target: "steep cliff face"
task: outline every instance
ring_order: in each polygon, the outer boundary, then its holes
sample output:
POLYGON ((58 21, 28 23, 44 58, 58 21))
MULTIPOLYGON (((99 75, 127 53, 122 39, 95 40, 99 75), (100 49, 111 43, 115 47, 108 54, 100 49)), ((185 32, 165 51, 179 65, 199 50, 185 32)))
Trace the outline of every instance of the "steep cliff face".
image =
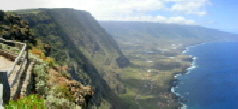
MULTIPOLYGON (((4 13, 0 11, 1 18, 0 23, 1 25, 0 32, 1 30, 0 37, 8 40, 12 40, 12 42, 22 41, 23 42, 31 42, 27 43, 28 53, 28 61, 23 65, 23 69, 16 73, 20 75, 16 78, 18 82, 9 91, 8 88, 4 88, 4 103, 8 105, 4 108, 11 107, 17 108, 18 107, 27 108, 27 106, 14 105, 13 101, 8 102, 10 96, 10 100, 21 99, 26 99, 25 96, 33 93, 43 97, 45 101, 43 105, 50 108, 56 106, 59 108, 73 108, 77 106, 85 107, 88 102, 87 101, 92 97, 93 93, 92 87, 89 84, 85 87, 77 81, 71 79, 69 73, 67 73, 68 69, 67 65, 63 66, 59 66, 55 64, 54 59, 48 56, 51 47, 48 45, 43 43, 38 39, 34 39, 32 32, 29 27, 28 23, 19 16, 14 13, 4 13)), ((1 42, 1 53, 6 59, 10 59, 11 61, 15 60, 17 54, 20 53, 20 50, 15 50, 11 49, 18 46, 14 43, 4 42, 1 42)), ((9 87, 7 79, 6 82, 6 86, 9 87)), ((37 98, 29 97, 35 100, 32 101, 36 101, 37 98)), ((3 62, 5 60, 0 60, 3 62)), ((8 78, 12 78, 12 76, 8 78)), ((28 104, 32 105, 31 103, 28 104)))
POLYGON ((98 107, 104 107, 105 103, 109 103, 108 107, 117 108, 123 108, 126 104, 125 105, 116 94, 125 92, 125 86, 123 86, 120 80, 120 75, 121 71, 119 68, 125 67, 129 63, 128 59, 124 57, 113 38, 108 34, 105 31, 90 14, 84 11, 71 9, 36 9, 34 10, 16 10, 13 12, 17 12, 19 16, 28 21, 29 25, 33 32, 35 37, 41 39, 45 43, 50 44, 52 48, 50 56, 56 59, 56 62, 60 65, 68 65, 70 69, 68 73, 70 73, 73 79, 77 80, 83 84, 90 84, 94 89, 94 95, 91 104, 98 107))

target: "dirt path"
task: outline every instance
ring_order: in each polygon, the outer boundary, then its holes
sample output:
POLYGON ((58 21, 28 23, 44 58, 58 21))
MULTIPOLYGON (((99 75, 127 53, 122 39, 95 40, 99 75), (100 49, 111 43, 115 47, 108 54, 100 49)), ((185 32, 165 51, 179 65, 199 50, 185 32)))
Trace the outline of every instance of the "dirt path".
POLYGON ((12 65, 15 63, 5 58, 1 55, 0 56, 0 70, 9 70, 12 66, 12 65))

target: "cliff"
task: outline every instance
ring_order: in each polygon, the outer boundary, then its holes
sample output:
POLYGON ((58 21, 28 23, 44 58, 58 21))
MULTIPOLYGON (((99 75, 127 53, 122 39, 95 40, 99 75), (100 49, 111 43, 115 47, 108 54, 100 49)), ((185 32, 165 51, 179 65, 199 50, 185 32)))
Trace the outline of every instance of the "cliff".
MULTIPOLYGON (((5 107, 12 108, 20 107, 27 108, 33 104, 24 105, 24 99, 33 99, 25 96, 33 94, 37 94, 41 96, 45 99, 45 106, 43 103, 43 107, 54 107, 61 108, 71 108, 77 106, 85 106, 88 102, 88 100, 92 97, 93 93, 92 87, 90 85, 84 86, 79 82, 71 79, 69 74, 67 73, 68 69, 68 66, 59 66, 55 63, 55 59, 48 56, 48 51, 52 48, 48 45, 43 43, 38 39, 34 39, 33 31, 30 31, 28 23, 19 16, 14 13, 5 13, 1 12, 2 17, 1 22, 1 38, 3 38, 0 43, 1 47, 1 51, 0 55, 3 56, 2 63, 7 62, 9 67, 14 65, 9 63, 16 63, 17 69, 13 69, 12 75, 11 73, 9 77, 4 78, 6 83, 2 90, 10 90, 10 95, 6 91, 3 98, 5 107), (19 56, 20 50, 23 55, 19 56), (9 98, 14 101, 8 102, 9 98), (10 88, 6 87, 10 83, 10 88), (18 100, 18 102, 14 103, 15 100, 18 100), (20 44, 18 41, 24 42, 20 44), (64 101, 64 105, 60 104, 64 101), (24 45, 23 49, 20 47, 24 45), (25 51, 25 47, 27 48, 25 51), (24 52, 28 51, 28 53, 24 52), (17 59, 17 61, 13 61, 17 59)), ((36 98, 32 100, 34 101, 40 100, 36 98)), ((36 106, 41 103, 36 102, 36 106)), ((2 74, 7 74, 6 72, 2 72, 2 74)))
MULTIPOLYGON (((33 10, 16 10, 9 12, 16 12, 21 18, 27 20, 29 25, 29 28, 32 32, 34 34, 34 38, 39 39, 43 42, 36 42, 41 45, 45 43, 51 45, 51 50, 49 56, 55 59, 57 65, 61 66, 66 65, 70 69, 66 71, 66 75, 69 74, 72 76, 65 76, 69 78, 77 81, 84 85, 91 85, 94 89, 94 95, 90 101, 89 106, 92 106, 106 108, 121 108, 126 107, 127 104, 122 101, 117 95, 125 91, 125 86, 121 83, 120 78, 121 68, 126 67, 129 63, 128 59, 124 57, 113 38, 108 34, 104 30, 91 15, 91 14, 85 11, 80 10, 68 9, 35 9, 33 10)), ((57 80, 61 78, 57 76, 53 76, 57 80)), ((36 48, 32 47, 34 49, 40 49, 40 48, 36 48)), ((44 51, 42 47, 40 51, 44 51)), ((53 70, 52 72, 58 72, 53 70)))

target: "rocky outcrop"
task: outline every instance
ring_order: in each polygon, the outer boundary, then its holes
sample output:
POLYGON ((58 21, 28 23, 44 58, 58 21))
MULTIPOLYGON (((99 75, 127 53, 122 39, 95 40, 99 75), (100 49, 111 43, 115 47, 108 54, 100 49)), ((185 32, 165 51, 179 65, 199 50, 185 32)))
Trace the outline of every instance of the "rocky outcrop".
POLYGON ((129 59, 123 56, 120 57, 116 59, 116 60, 119 68, 123 68, 127 67, 130 63, 129 59))

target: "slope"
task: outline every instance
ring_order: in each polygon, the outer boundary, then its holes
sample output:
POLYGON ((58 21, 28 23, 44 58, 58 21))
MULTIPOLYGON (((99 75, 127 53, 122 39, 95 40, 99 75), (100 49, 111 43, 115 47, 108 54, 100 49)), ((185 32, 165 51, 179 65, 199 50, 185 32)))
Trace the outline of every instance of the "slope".
POLYGON ((124 57, 113 38, 104 31, 100 26, 94 18, 88 13, 84 11, 71 9, 36 9, 28 10, 15 10, 12 12, 17 12, 19 16, 28 21, 29 25, 33 32, 36 38, 40 39, 45 43, 50 44, 52 48, 50 56, 56 59, 57 64, 62 65, 68 65, 70 70, 69 71, 73 79, 78 81, 85 85, 90 84, 94 89, 95 94, 91 102, 91 106, 102 107, 109 107, 121 109, 127 104, 120 100, 116 94, 122 93, 125 91, 125 87, 120 81, 120 75, 121 71, 120 68, 126 67, 129 63, 128 59, 124 57))

